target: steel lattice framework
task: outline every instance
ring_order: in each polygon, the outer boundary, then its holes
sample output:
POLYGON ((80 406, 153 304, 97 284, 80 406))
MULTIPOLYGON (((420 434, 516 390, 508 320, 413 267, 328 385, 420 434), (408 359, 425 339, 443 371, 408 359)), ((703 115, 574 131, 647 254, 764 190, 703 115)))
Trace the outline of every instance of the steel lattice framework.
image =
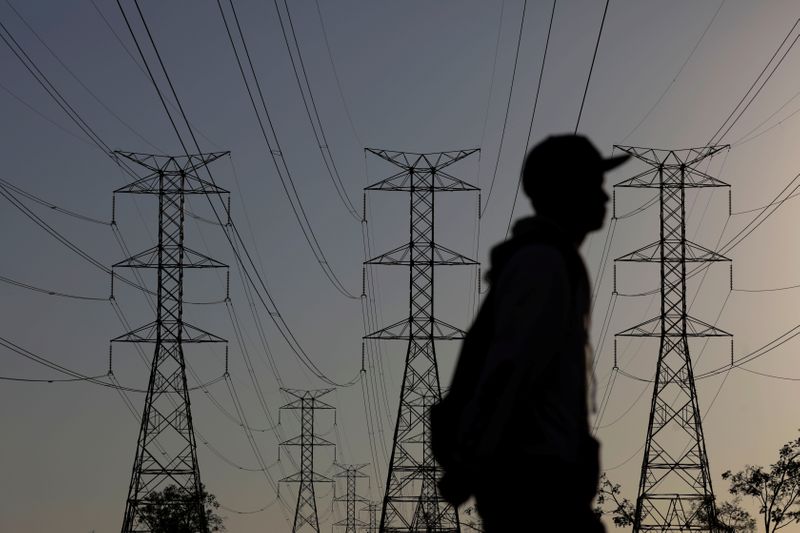
POLYGON ((659 315, 621 332, 617 336, 660 338, 660 345, 635 513, 633 531, 715 531, 709 524, 715 523, 716 509, 689 348, 688 339, 694 337, 718 337, 730 335, 714 326, 688 315, 686 297, 687 264, 730 261, 719 254, 686 239, 686 189, 706 187, 729 187, 725 183, 699 170, 698 164, 728 146, 712 146, 680 150, 662 150, 624 146, 615 146, 648 165, 647 170, 616 185, 616 187, 659 189, 660 237, 658 241, 621 257, 617 261, 659 263, 661 276, 661 306, 659 315))
POLYGON ((475 149, 432 153, 416 153, 366 149, 372 154, 398 167, 400 172, 364 189, 368 191, 398 191, 410 194, 410 238, 408 243, 367 261, 366 265, 391 265, 408 266, 410 273, 409 317, 364 337, 368 339, 408 341, 403 379, 385 495, 383 500, 380 527, 381 532, 409 531, 444 532, 459 532, 460 526, 456 510, 438 497, 437 482, 441 473, 430 451, 430 423, 428 413, 431 406, 440 400, 441 392, 434 341, 463 339, 463 331, 434 317, 434 270, 436 266, 478 265, 475 261, 435 243, 434 236, 435 192, 478 191, 478 188, 448 174, 443 169, 479 151, 475 149))
POLYGON ((157 313, 154 321, 113 339, 112 342, 155 343, 154 352, 122 527, 122 532, 149 532, 152 528, 145 518, 153 509, 152 499, 155 493, 173 484, 178 496, 170 501, 159 501, 158 506, 173 508, 161 512, 184 515, 197 531, 207 531, 201 484, 186 376, 183 344, 227 342, 221 338, 183 321, 183 277, 185 268, 227 268, 227 266, 184 245, 184 204, 186 195, 221 195, 229 192, 198 177, 197 171, 229 152, 223 152, 182 156, 169 156, 124 152, 115 152, 118 156, 144 167, 149 173, 144 177, 113 192, 117 193, 157 195, 159 203, 159 229, 157 245, 118 263, 112 267, 157 269, 157 313))
POLYGON ((365 529, 367 533, 378 533, 379 527, 378 514, 381 508, 380 503, 371 502, 360 510, 362 511, 367 511, 368 515, 368 524, 365 529))
POLYGON ((333 480, 314 471, 314 448, 321 446, 335 446, 332 442, 315 435, 315 420, 314 411, 319 410, 331 410, 335 408, 319 399, 335 389, 307 390, 283 389, 283 391, 296 399, 281 407, 281 409, 300 411, 301 430, 300 435, 282 442, 281 446, 295 446, 300 448, 300 471, 284 478, 279 481, 299 484, 298 494, 292 533, 307 531, 320 532, 315 491, 315 484, 321 482, 332 483, 333 480))
POLYGON ((346 506, 346 518, 333 524, 335 527, 344 527, 344 533, 355 533, 367 524, 358 518, 356 514, 356 503, 369 501, 367 499, 357 494, 356 485, 358 479, 369 478, 362 470, 368 464, 361 464, 357 465, 337 465, 340 471, 333 476, 336 478, 344 478, 346 481, 346 496, 334 498, 334 502, 345 502, 346 506))

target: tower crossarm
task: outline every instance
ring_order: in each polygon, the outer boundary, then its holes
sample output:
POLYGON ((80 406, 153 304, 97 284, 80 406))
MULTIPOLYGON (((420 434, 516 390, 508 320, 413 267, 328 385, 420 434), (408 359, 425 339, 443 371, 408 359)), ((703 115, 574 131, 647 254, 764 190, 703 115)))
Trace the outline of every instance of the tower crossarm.
POLYGON ((431 152, 427 153, 395 151, 372 148, 366 148, 365 151, 399 167, 406 171, 419 168, 425 168, 441 170, 475 153, 479 153, 481 149, 477 148, 440 152, 431 152))
POLYGON ((201 168, 205 167, 219 158, 230 155, 230 151, 211 152, 207 153, 175 156, 122 151, 114 151, 115 156, 124 158, 148 170, 153 174, 175 172, 190 174, 201 168))
POLYGON ((616 334, 616 336, 627 337, 659 337, 663 335, 670 337, 681 337, 685 335, 687 337, 729 337, 733 335, 716 327, 693 317, 674 314, 675 315, 660 316, 652 318, 616 334), (685 318, 686 322, 686 331, 676 330, 667 330, 662 333, 661 329, 662 323, 673 323, 685 318))
POLYGON ((155 321, 135 329, 127 333, 111 339, 111 342, 155 343, 159 341, 159 336, 158 331, 160 327, 176 331, 180 328, 180 341, 183 343, 227 343, 227 340, 223 338, 194 326, 184 321, 179 322, 166 320, 162 320, 161 322, 155 321))
MULTIPOLYGON (((407 243, 385 253, 370 259, 365 262, 365 264, 372 265, 406 266, 412 266, 414 248, 411 243, 407 243)), ((459 253, 444 247, 435 243, 431 243, 433 258, 432 264, 435 266, 475 266, 480 264, 478 262, 459 253)))
MULTIPOLYGON (((409 319, 404 319, 391 325, 366 335, 364 339, 387 340, 403 340, 407 341, 413 338, 412 330, 413 322, 409 319)), ((460 340, 465 337, 466 332, 442 321, 434 318, 431 323, 431 340, 460 340)))
POLYGON ((165 246, 164 249, 167 260, 159 259, 159 247, 153 247, 125 259, 112 265, 112 268, 147 268, 156 269, 160 267, 165 268, 228 268, 228 265, 201 253, 184 246, 182 252, 182 256, 179 263, 173 260, 178 257, 177 249, 173 246, 165 246))
POLYGON ((623 256, 618 257, 615 261, 622 262, 671 262, 675 263, 686 262, 694 263, 711 262, 730 262, 729 258, 702 246, 689 241, 673 240, 664 240, 649 244, 623 256), (662 257, 662 244, 668 250, 662 257))
POLYGON ((712 156, 723 150, 730 149, 730 145, 716 145, 679 149, 661 149, 621 145, 614 145, 614 150, 618 150, 633 157, 647 164, 648 166, 657 167, 661 166, 668 167, 692 166, 707 158, 712 156))

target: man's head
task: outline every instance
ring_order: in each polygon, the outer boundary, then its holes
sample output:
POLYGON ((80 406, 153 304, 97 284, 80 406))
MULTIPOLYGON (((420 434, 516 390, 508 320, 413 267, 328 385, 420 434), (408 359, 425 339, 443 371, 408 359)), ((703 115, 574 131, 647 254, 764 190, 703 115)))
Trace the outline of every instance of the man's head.
POLYGON ((585 136, 568 134, 549 137, 533 147, 527 155, 522 170, 522 185, 537 214, 553 219, 569 230, 577 238, 581 239, 588 233, 602 227, 609 198, 603 187, 605 172, 618 166, 628 159, 627 155, 605 158, 585 136))

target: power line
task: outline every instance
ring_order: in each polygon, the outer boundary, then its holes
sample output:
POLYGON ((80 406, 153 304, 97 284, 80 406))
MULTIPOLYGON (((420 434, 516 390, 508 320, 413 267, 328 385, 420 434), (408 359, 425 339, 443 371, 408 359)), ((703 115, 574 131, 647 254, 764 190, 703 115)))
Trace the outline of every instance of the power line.
POLYGON ((94 148, 94 145, 86 138, 72 131, 61 124, 50 118, 36 108, 31 104, 4 85, 0 82, 0 88, 9 95, 31 111, 44 120, 75 139, 88 146, 94 148))
MULTIPOLYGON (((89 376, 64 366, 23 347, 4 337, 0 337, 0 345, 13 352, 23 357, 57 372, 70 378, 75 381, 83 381, 108 388, 115 389, 127 392, 140 393, 145 393, 148 391, 141 389, 102 381, 100 377, 109 377, 110 373, 105 374, 99 377, 96 376, 89 376)), ((222 380, 221 376, 206 383, 191 387, 187 390, 195 390, 208 387, 222 380)))
POLYGON ((332 269, 318 241, 302 204, 292 176, 285 159, 270 115, 267 106, 260 83, 255 71, 247 44, 241 29, 238 16, 233 3, 230 4, 236 25, 245 53, 246 57, 272 137, 272 142, 269 137, 245 73, 226 15, 219 0, 217 4, 241 75, 262 134, 277 173, 305 239, 326 276, 338 291, 348 298, 357 299, 357 297, 347 290, 332 269))
POLYGON ((97 297, 70 293, 66 293, 49 289, 46 289, 25 283, 0 275, 0 282, 8 284, 36 292, 42 293, 47 295, 63 297, 73 299, 91 301, 108 301, 111 297, 97 297))
POLYGON ((767 71, 800 22, 800 18, 798 18, 788 32, 765 66, 751 85, 731 112, 711 138, 707 144, 719 144, 724 137, 749 107, 761 91, 777 70, 800 37, 800 32, 793 40, 767 76, 763 80, 760 85, 756 90, 756 86, 767 71), (744 101, 750 96, 750 100, 745 104, 744 101))
MULTIPOLYGON (((287 51, 289 55, 294 75, 303 101, 307 116, 312 127, 313 132, 327 171, 334 184, 337 194, 347 210, 356 221, 361 220, 358 213, 347 193, 334 161, 311 88, 301 51, 294 27, 289 6, 287 0, 283 1, 287 16, 289 31, 294 43, 302 76, 302 81, 295 62, 281 12, 277 0, 273 0, 287 51), (309 93, 307 99, 304 89, 309 93)), ((237 26, 241 34, 241 30, 233 5, 233 0, 228 0, 237 20, 237 26)))
POLYGON ((581 103, 574 131, 577 134, 579 127, 586 98, 588 91, 597 54, 605 22, 610 0, 606 0, 605 5, 597 38, 595 45, 591 63, 584 91, 581 101, 581 103))
MULTIPOLYGON (((536 91, 532 110, 530 123, 525 144, 525 152, 527 152, 529 146, 537 109, 544 71, 546 63, 547 55, 553 23, 557 0, 554 0, 551 12, 542 60, 538 78, 536 91)), ((505 236, 507 239, 511 229, 511 225, 518 197, 522 182, 522 176, 520 174, 515 191, 505 236)))
POLYGON ((117 114, 93 91, 77 76, 73 70, 69 68, 59 56, 47 43, 14 6, 10 0, 5 0, 7 4, 28 29, 44 47, 50 54, 83 89, 100 105, 123 126, 151 148, 158 150, 155 146, 150 143, 145 137, 117 114))
POLYGON ((340 98, 342 102, 344 110, 354 136, 360 146, 363 147, 364 145, 359 136, 343 91, 341 82, 333 55, 320 5, 319 0, 315 0, 315 5, 318 16, 323 37, 327 52, 331 65, 340 98))
POLYGON ((668 85, 655 102, 634 127, 627 133, 620 143, 626 142, 638 129, 661 103, 670 90, 674 85, 700 45, 710 28, 716 19, 726 0, 722 0, 688 55, 668 85))
POLYGON ((485 213, 487 208, 492 194, 499 166, 506 131, 513 91, 522 39, 527 6, 527 0, 524 0, 517 40, 509 92, 500 139, 498 150, 492 177, 482 211, 480 212, 481 218, 485 213))

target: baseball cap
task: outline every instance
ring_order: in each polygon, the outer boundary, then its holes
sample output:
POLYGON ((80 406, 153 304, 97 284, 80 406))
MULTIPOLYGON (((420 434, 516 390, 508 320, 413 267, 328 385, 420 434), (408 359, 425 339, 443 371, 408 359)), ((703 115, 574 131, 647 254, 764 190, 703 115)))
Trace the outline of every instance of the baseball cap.
POLYGON ((627 161, 630 156, 626 154, 612 157, 604 158, 594 145, 584 135, 570 134, 550 136, 538 144, 529 152, 525 163, 526 169, 530 166, 530 170, 539 171, 560 169, 561 172, 572 170, 598 170, 604 172, 613 169, 627 161))

